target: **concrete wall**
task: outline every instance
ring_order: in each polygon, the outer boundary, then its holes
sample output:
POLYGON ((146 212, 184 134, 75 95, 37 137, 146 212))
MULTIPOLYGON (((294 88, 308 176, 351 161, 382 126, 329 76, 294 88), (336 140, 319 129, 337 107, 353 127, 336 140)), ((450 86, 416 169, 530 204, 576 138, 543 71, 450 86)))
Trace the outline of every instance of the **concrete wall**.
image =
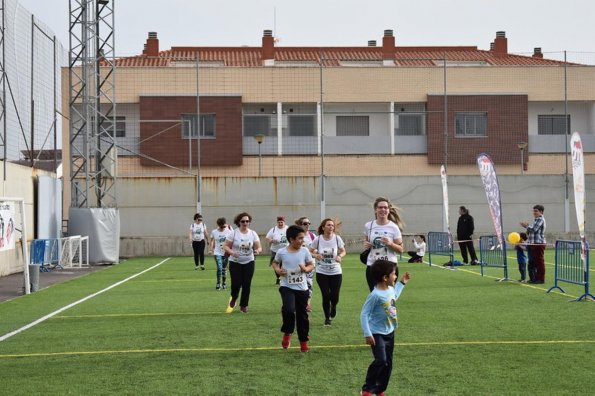
MULTIPOLYGON (((237 213, 247 210, 253 217, 252 228, 262 236, 273 226, 277 215, 285 215, 288 223, 301 216, 309 216, 313 225, 317 225, 322 216, 338 218, 342 221, 340 233, 346 239, 349 252, 360 250, 364 223, 373 218, 372 202, 378 196, 387 196, 401 208, 406 225, 404 233, 423 233, 442 230, 442 194, 439 176, 406 176, 400 177, 328 177, 325 184, 326 207, 323 215, 320 205, 320 179, 316 177, 267 177, 257 178, 209 177, 202 180, 202 212, 209 231, 214 225, 217 218, 223 216, 231 223, 237 213)), ((121 217, 121 256, 163 255, 191 255, 191 247, 186 238, 196 207, 196 180, 192 178, 120 178, 118 189, 118 198, 121 217)), ((505 175, 499 177, 502 200, 505 232, 520 231, 519 221, 532 219, 531 207, 536 203, 544 204, 549 242, 553 242, 557 237, 576 238, 577 232, 571 178, 570 183, 570 229, 573 235, 564 235, 564 176, 517 176, 505 175)), ((494 233, 483 187, 479 176, 449 176, 450 227, 455 232, 459 205, 466 205, 475 219, 476 236, 494 233)), ((587 203, 586 225, 588 234, 593 238, 595 213, 591 209, 594 199, 595 176, 586 175, 587 203)))
MULTIPOLYGON (((11 163, 6 163, 6 180, 2 177, 3 161, 0 161, 0 198, 4 197, 17 198, 24 198, 25 202, 25 211, 27 235, 26 241, 30 242, 34 237, 34 200, 36 178, 39 174, 48 176, 54 174, 11 163)), ((20 236, 22 235, 17 230, 17 242, 14 250, 0 252, 0 276, 3 276, 22 271, 24 263, 21 251, 20 236)), ((22 229, 19 219, 15 219, 17 223, 14 228, 22 229)))

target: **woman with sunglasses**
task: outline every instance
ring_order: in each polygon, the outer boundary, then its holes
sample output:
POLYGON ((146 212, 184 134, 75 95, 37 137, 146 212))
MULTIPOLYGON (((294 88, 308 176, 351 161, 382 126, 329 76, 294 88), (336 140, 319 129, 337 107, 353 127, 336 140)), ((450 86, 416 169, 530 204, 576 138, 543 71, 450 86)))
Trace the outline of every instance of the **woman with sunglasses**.
POLYGON ((205 270, 204 263, 205 257, 204 252, 208 242, 207 230, 206 226, 203 222, 203 216, 199 213, 194 214, 194 222, 191 224, 188 237, 192 245, 194 256, 195 270, 198 270, 200 264, 201 270, 205 270))
POLYGON ((371 249, 367 259, 366 278, 370 292, 375 288, 376 281, 372 276, 370 270, 372 264, 379 259, 391 261, 397 264, 397 255, 403 252, 403 244, 401 231, 404 225, 400 217, 399 211, 397 207, 393 206, 388 198, 378 197, 374 203, 374 209, 375 219, 366 223, 364 231, 365 235, 364 249, 371 249))
MULTIPOLYGON (((308 217, 299 217, 295 222, 296 225, 301 227, 304 231, 304 235, 303 246, 310 249, 312 242, 316 236, 313 232, 309 230, 311 223, 308 217)), ((307 312, 311 312, 311 301, 313 293, 313 287, 314 271, 306 273, 306 277, 308 286, 308 293, 309 295, 307 305, 307 312)))
POLYGON ((250 214, 244 212, 235 216, 234 223, 237 227, 234 231, 227 236, 224 246, 225 252, 229 254, 229 269, 231 280, 231 295, 226 312, 231 313, 235 307, 241 289, 240 306, 240 311, 247 314, 250 295, 251 284, 255 268, 255 256, 261 252, 261 246, 259 237, 257 233, 249 228, 252 218, 250 214))

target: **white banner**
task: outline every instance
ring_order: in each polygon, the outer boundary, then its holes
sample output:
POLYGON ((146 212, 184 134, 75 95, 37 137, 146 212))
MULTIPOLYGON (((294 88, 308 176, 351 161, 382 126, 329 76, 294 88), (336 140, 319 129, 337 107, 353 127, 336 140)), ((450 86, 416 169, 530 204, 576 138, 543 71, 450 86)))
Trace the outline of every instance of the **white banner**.
POLYGON ((488 154, 483 153, 477 156, 477 162, 481 178, 483 182, 490 211, 491 216, 498 240, 500 246, 503 246, 503 234, 500 191, 497 177, 493 162, 488 154))
POLYGON ((14 202, 0 201, 0 251, 11 250, 15 248, 15 206, 14 202))
POLYGON ((585 262, 586 245, 585 236, 585 202, 586 198, 585 194, 584 161, 581 137, 578 132, 574 132, 571 137, 570 144, 572 163, 573 176, 574 192, 576 215, 581 241, 581 253, 584 264, 585 262))

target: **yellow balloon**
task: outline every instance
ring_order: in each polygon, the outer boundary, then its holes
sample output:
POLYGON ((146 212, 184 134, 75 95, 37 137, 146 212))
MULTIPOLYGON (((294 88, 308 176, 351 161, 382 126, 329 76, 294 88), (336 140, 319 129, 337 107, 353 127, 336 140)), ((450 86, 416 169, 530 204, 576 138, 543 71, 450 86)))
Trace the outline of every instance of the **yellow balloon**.
POLYGON ((512 244, 517 244, 520 240, 520 234, 517 232, 510 232, 508 236, 508 241, 512 244))

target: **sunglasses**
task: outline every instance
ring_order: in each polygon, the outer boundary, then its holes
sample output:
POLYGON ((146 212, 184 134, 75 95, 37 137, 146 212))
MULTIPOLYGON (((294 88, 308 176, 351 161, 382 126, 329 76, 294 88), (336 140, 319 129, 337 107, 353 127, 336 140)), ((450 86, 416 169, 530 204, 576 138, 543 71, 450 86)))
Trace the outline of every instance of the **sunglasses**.
POLYGON ((250 223, 250 220, 241 220, 240 223, 250 223))
POLYGON ((312 223, 308 222, 302 222, 302 225, 309 225, 312 223))

